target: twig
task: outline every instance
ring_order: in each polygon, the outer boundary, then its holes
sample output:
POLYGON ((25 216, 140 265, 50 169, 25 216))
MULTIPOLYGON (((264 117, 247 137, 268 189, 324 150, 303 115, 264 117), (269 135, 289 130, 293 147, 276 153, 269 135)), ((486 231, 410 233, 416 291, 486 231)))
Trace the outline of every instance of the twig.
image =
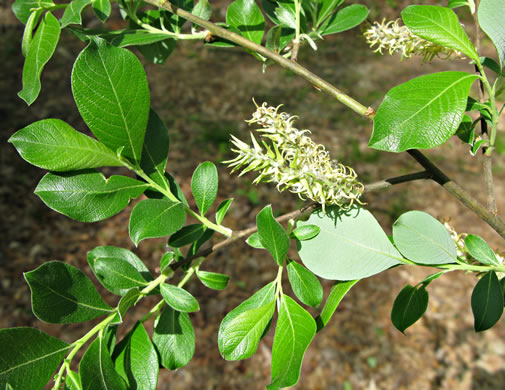
POLYGON ((394 185, 411 181, 423 179, 429 179, 433 176, 427 171, 418 172, 396 177, 391 178, 365 185, 365 192, 372 192, 388 188, 394 185))

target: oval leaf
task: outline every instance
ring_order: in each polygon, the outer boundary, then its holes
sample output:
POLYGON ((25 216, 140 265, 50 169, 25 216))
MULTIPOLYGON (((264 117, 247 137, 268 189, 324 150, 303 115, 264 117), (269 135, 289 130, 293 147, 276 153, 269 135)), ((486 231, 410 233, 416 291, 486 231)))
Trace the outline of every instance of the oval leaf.
POLYGON ((234 199, 230 198, 225 200, 221 202, 217 208, 216 215, 216 221, 219 226, 222 222, 228 211, 230 206, 234 199))
POLYGON ((347 293, 359 280, 353 280, 349 281, 340 281, 335 283, 332 287, 329 294, 325 304, 321 313, 316 319, 317 327, 318 332, 325 327, 332 317, 339 304, 343 298, 347 293))
POLYGON ((260 9, 256 4, 254 0, 235 0, 228 6, 226 14, 226 24, 239 30, 241 35, 250 40, 260 45, 264 34, 265 25, 265 21, 262 13, 260 9))
POLYGON ((288 236, 281 224, 274 219, 271 206, 269 205, 262 209, 258 214, 256 218, 259 238, 262 245, 270 252, 277 264, 282 265, 289 249, 290 241, 288 236))
POLYGON ((138 203, 134 208, 131 213, 129 225, 129 233, 132 241, 137 245, 142 240, 148 238, 152 238, 168 236, 176 232, 184 225, 185 219, 185 212, 182 203, 173 202, 163 199, 145 199, 138 203))
POLYGON ((326 35, 338 33, 351 29, 359 25, 367 18, 369 11, 364 5, 358 4, 352 4, 337 11, 323 23, 320 29, 322 35, 326 35))
POLYGON ((58 174, 48 173, 42 178, 34 192, 50 208, 75 220, 83 222, 94 222, 106 219, 118 213, 126 207, 131 199, 140 196, 148 186, 147 184, 125 176, 112 176, 107 179, 99 172, 94 170, 88 170, 58 174))
POLYGON ((500 265, 500 264, 493 251, 485 241, 479 235, 469 234, 464 240, 466 248, 472 257, 484 264, 491 265, 500 265))
POLYGON ((369 146, 376 149, 393 152, 401 152, 413 148, 425 149, 432 148, 442 144, 450 138, 457 130, 465 112, 468 93, 472 84, 478 76, 463 72, 441 72, 418 77, 405 83, 392 88, 386 95, 375 116, 372 136, 369 142, 369 146))
POLYGON ((223 290, 227 285, 229 281, 230 277, 227 275, 216 273, 197 270, 197 276, 202 283, 207 287, 216 290, 223 290))
POLYGON ((3 388, 6 384, 10 384, 13 389, 42 389, 51 378, 69 349, 69 345, 62 341, 33 328, 18 327, 20 328, 0 329, 0 350, 3 351, 0 361, 0 383, 3 388))
POLYGON ((97 38, 83 50, 75 62, 72 74, 72 90, 76 104, 82 117, 95 136, 104 144, 114 152, 122 148, 122 155, 135 161, 141 161, 142 147, 148 119, 150 99, 146 76, 142 65, 135 55, 125 49, 112 46, 105 41, 97 38))
POLYGON ((302 226, 299 226, 292 231, 291 234, 292 237, 297 239, 300 241, 308 240, 313 238, 317 236, 319 234, 320 230, 321 229, 317 226, 313 225, 306 225, 302 226))
POLYGON ((479 5, 478 12, 477 12, 479 24, 483 31, 486 33, 493 43, 497 51, 501 69, 503 69, 505 62, 505 26, 504 22, 505 18, 505 3, 501 0, 480 0, 479 5))
POLYGON ((306 267, 320 277, 333 280, 352 280, 364 278, 378 273, 396 265, 401 264, 402 258, 399 252, 395 249, 378 223, 371 213, 362 208, 356 208, 346 211, 333 207, 327 207, 325 214, 321 211, 313 213, 307 221, 297 223, 301 226, 306 225, 316 225, 321 229, 318 236, 308 241, 301 241, 299 253, 302 260, 306 267))
POLYGON ((396 246, 403 255, 408 259, 420 264, 429 264, 431 265, 453 263, 457 261, 457 254, 455 244, 446 228, 437 220, 430 215, 420 211, 411 211, 401 215, 393 225, 393 239, 396 246))
POLYGON ((116 291, 120 295, 124 295, 129 290, 136 287, 141 289, 147 286, 148 282, 144 279, 138 270, 128 263, 120 259, 112 258, 97 258, 94 263, 94 271, 97 277, 100 281, 107 289, 116 291))
POLYGON ((168 245, 174 248, 179 248, 194 242, 202 236, 206 230, 205 226, 201 224, 191 224, 184 227, 175 233, 170 237, 168 241, 168 245))
POLYGON ((322 302, 323 296, 323 289, 321 284, 314 274, 301 265, 294 261, 289 261, 287 264, 287 271, 290 284, 297 298, 303 303, 309 306, 316 307, 322 302))
POLYGON ((203 216, 208 210, 216 199, 218 187, 218 175, 216 166, 212 162, 206 161, 208 162, 201 163, 195 170, 192 177, 191 184, 192 192, 201 215, 203 216))
POLYGON ((92 283, 83 272, 74 267, 59 261, 51 261, 45 263, 36 269, 23 274, 31 290, 32 308, 34 314, 43 321, 51 323, 72 323, 88 321, 106 314, 110 314, 113 310, 102 299, 92 283))
POLYGON ((92 0, 72 0, 66 7, 63 15, 61 19, 61 27, 63 28, 71 24, 77 24, 82 25, 82 19, 81 14, 86 6, 92 3, 92 0))
POLYGON ((412 286, 409 284, 403 288, 398 295, 395 300, 392 308, 391 317, 392 322, 397 329, 403 333, 409 327, 415 323, 419 319, 420 319, 427 309, 429 297, 424 285, 422 285, 418 288, 412 286))
POLYGON ((187 291, 181 288, 165 283, 161 285, 161 293, 166 303, 174 309, 181 312, 194 312, 200 310, 199 305, 196 299, 187 291))
POLYGON ((247 238, 246 243, 252 247, 258 249, 266 249, 262 244, 260 240, 259 235, 256 231, 255 233, 253 233, 247 238))
POLYGON ((476 285, 472 293, 471 300, 471 305, 474 318, 474 328, 477 333, 488 329, 498 322, 502 314, 504 306, 504 296, 503 289, 494 271, 488 271, 479 281, 476 285))

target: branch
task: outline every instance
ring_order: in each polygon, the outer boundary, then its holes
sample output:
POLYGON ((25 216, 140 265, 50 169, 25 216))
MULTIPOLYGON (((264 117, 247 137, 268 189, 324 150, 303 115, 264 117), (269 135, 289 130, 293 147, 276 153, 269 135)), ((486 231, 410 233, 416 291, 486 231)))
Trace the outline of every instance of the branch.
POLYGON ((427 171, 418 172, 396 177, 391 178, 365 185, 365 192, 372 192, 388 188, 394 185, 411 181, 423 179, 428 179, 432 178, 432 174, 427 171))

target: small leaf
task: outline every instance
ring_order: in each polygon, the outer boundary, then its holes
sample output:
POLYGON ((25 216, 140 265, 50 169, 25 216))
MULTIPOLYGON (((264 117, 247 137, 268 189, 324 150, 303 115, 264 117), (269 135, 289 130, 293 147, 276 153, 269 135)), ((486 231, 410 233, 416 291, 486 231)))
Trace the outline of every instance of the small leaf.
POLYGON ((184 227, 175 233, 170 237, 168 241, 168 245, 174 248, 179 248, 192 243, 199 239, 204 233, 206 229, 205 225, 199 224, 191 224, 184 227))
POLYGON ((256 219, 260 241, 263 246, 270 252, 277 264, 282 265, 289 249, 290 241, 288 236, 281 224, 274 219, 271 206, 269 205, 262 209, 257 215, 256 219))
POLYGON ((234 199, 230 198, 225 200, 221 202, 217 208, 216 215, 216 221, 219 226, 222 222, 228 211, 230 206, 234 199))
POLYGON ((72 0, 66 7, 63 15, 60 22, 61 24, 61 28, 65 28, 70 24, 75 24, 82 25, 82 19, 81 14, 85 7, 92 3, 92 0, 72 0))
POLYGON ((95 14, 100 20, 103 24, 110 16, 111 12, 111 7, 110 0, 93 0, 93 9, 95 14))
POLYGON ((406 7, 402 12, 402 18, 404 23, 412 33, 424 39, 437 44, 441 46, 451 48, 460 51, 476 62, 479 62, 479 56, 460 23, 456 14, 451 9, 439 6, 421 5, 414 5, 406 7))
POLYGON ((119 295, 122 295, 132 288, 139 287, 137 288, 142 288, 146 287, 148 283, 142 276, 136 268, 120 259, 110 258, 97 258, 94 263, 94 271, 101 283, 110 290, 114 289, 118 289, 119 295))
POLYGON ((375 116, 373 133, 368 145, 375 149, 393 152, 400 152, 410 149, 418 148, 423 149, 433 148, 444 143, 456 132, 465 112, 468 94, 471 86, 478 76, 463 72, 441 72, 418 77, 405 83, 392 88, 386 95, 375 116))
POLYGON ((176 232, 184 225, 185 219, 185 212, 182 203, 173 202, 163 199, 144 199, 135 206, 131 213, 129 227, 129 233, 132 241, 137 245, 142 240, 148 238, 152 238, 168 236, 176 232))
POLYGON ((134 328, 130 331, 116 347, 112 358, 114 362, 115 369, 126 382, 129 389, 146 390, 156 390, 158 380, 159 366, 157 353, 146 331, 141 323, 137 323, 134 328))
POLYGON ((79 367, 79 373, 81 380, 83 389, 104 390, 126 390, 127 387, 124 381, 116 371, 108 350, 103 343, 103 338, 99 337, 91 344, 81 360, 79 367))
POLYGON ((392 322, 397 329, 403 333, 409 327, 415 323, 419 319, 420 319, 427 309, 429 297, 424 285, 422 285, 418 288, 412 286, 408 283, 399 293, 394 302, 391 314, 391 318, 392 322))
POLYGON ((500 69, 503 69, 505 62, 505 27, 503 21, 505 18, 505 3, 501 0, 482 0, 479 2, 478 13, 477 11, 479 25, 492 41, 497 51, 500 65, 500 69))
POLYGON ((287 264, 287 271, 290 284, 297 298, 303 303, 309 306, 316 307, 322 302, 323 296, 323 289, 320 282, 314 274, 298 263, 290 260, 287 264))
POLYGON ((188 314, 179 312, 169 307, 165 307, 160 316, 156 319, 152 338, 153 343, 159 354, 162 366, 171 370, 175 370, 186 365, 191 359, 195 350, 195 334, 188 314))
POLYGON ((200 310, 199 304, 195 298, 187 291, 181 288, 165 283, 161 285, 161 293, 165 302, 175 310, 182 312, 194 312, 200 310))
POLYGON ((176 39, 164 39, 164 40, 149 44, 143 44, 137 47, 144 57, 148 60, 155 64, 164 64, 166 60, 174 50, 176 46, 176 39))
POLYGON ((500 318, 502 314, 504 306, 504 295, 502 287, 494 271, 488 271, 477 283, 472 293, 471 302, 472 310, 474 317, 474 328, 477 333, 491 328, 500 318))
MULTIPOLYGON (((123 48, 123 47, 134 46, 141 46, 150 45, 159 42, 167 40, 173 41, 173 39, 167 37, 167 35, 162 33, 153 33, 146 30, 127 30, 123 32, 111 35, 110 43, 115 46, 123 48)), ((153 112, 152 108, 150 112, 153 112)))
POLYGON ((27 57, 28 50, 33 38, 33 30, 37 25, 43 12, 42 10, 38 10, 30 13, 30 15, 27 22, 23 33, 22 44, 21 50, 24 57, 27 57))
POLYGON ((349 30, 361 24, 368 17, 369 11, 364 5, 358 4, 353 4, 339 10, 327 19, 320 28, 321 34, 324 35, 334 34, 349 30))
POLYGON ((201 215, 203 216, 208 210, 216 199, 218 187, 218 175, 216 166, 212 162, 206 161, 208 162, 201 163, 194 171, 191 182, 191 189, 201 215))
POLYGON ((65 390, 82 390, 82 386, 81 381, 79 375, 75 372, 67 369, 66 373, 66 377, 64 378, 65 382, 65 390))
POLYGON ((208 0, 199 0, 196 4, 191 12, 194 15, 200 18, 205 20, 209 20, 212 12, 212 7, 209 2, 208 0))
POLYGON ((129 309, 139 301, 143 296, 138 288, 132 288, 126 292, 121 298, 117 306, 117 311, 116 315, 111 323, 112 324, 117 325, 122 323, 124 316, 129 309))
POLYGON ((16 0, 12 5, 12 10, 15 15, 23 24, 27 24, 27 22, 33 9, 42 8, 47 8, 51 7, 55 5, 52 1, 48 0, 16 0))
POLYGON ((320 230, 319 226, 313 225, 302 225, 304 226, 299 226, 294 229, 291 233, 292 238, 295 238, 300 241, 304 241, 309 240, 315 237, 319 234, 320 230))
POLYGON ((313 338, 316 332, 316 324, 312 316, 292 299, 288 296, 283 294, 280 301, 279 316, 276 328, 272 349, 272 383, 266 388, 269 390, 292 386, 298 382, 302 363, 305 352, 313 338))
POLYGON ((262 244, 260 240, 259 234, 256 232, 254 233, 253 233, 247 238, 246 243, 252 247, 258 249, 266 249, 262 244))
POLYGON ((29 285, 32 295, 32 309, 34 314, 43 321, 51 323, 71 323, 84 322, 110 313, 114 310, 104 302, 92 283, 83 272, 74 267, 59 261, 51 261, 45 263, 34 270, 24 274, 26 280, 29 285))
POLYGON ((106 219, 118 213, 126 207, 131 199, 140 196, 148 186, 147 184, 131 178, 122 176, 112 176, 107 179, 99 172, 94 170, 85 170, 58 174, 48 173, 42 178, 34 192, 50 208, 75 220, 83 222, 94 222, 106 219))
POLYGON ((453 263, 457 261, 457 257, 456 248, 454 242, 446 228, 437 220, 430 215, 420 211, 411 211, 401 215, 393 225, 393 237, 395 245, 406 258, 420 264, 429 264, 431 265, 453 263))
POLYGON ((244 37, 260 45, 264 34, 265 22, 263 15, 260 9, 256 4, 254 0, 235 0, 228 6, 226 14, 226 23, 232 27, 237 28, 244 37))
POLYGON ((469 234, 464 240, 466 248, 472 257, 484 264, 491 265, 500 265, 500 263, 496 257, 495 253, 493 251, 486 242, 479 235, 469 234))
POLYGON ((58 119, 45 119, 31 124, 12 135, 9 140, 16 148, 21 157, 31 164, 41 168, 53 171, 65 171, 78 170, 108 166, 119 166, 123 165, 112 151, 96 140, 77 131, 65 122, 58 119))
POLYGON ((41 87, 40 78, 43 69, 54 53, 60 37, 60 25, 58 21, 50 12, 46 12, 45 16, 41 21, 33 39, 29 46, 24 65, 22 78, 23 88, 17 95, 29 105, 33 103, 39 95, 41 87))
POLYGON ((14 389, 42 389, 51 378, 53 374, 60 364, 62 360, 68 352, 70 346, 66 343, 34 328, 22 327, 16 328, 0 329, 0 350, 3 351, 0 360, 0 383, 3 389, 8 383, 14 389))
POLYGON ((318 14, 317 18, 317 22, 316 25, 318 26, 340 6, 344 1, 345 0, 321 0, 320 4, 321 4, 318 14))
POLYGON ((207 287, 216 290, 223 290, 228 284, 230 277, 227 275, 216 273, 198 270, 197 275, 198 279, 207 287))
POLYGON ((463 142, 472 145, 474 141, 475 135, 475 128, 473 124, 472 118, 468 115, 465 114, 456 132, 456 136, 463 142))
POLYGON ((317 327, 318 332, 327 325, 339 305, 341 301, 347 293, 359 280, 352 280, 348 281, 339 281, 334 284, 331 289, 328 297, 321 313, 316 319, 317 327))

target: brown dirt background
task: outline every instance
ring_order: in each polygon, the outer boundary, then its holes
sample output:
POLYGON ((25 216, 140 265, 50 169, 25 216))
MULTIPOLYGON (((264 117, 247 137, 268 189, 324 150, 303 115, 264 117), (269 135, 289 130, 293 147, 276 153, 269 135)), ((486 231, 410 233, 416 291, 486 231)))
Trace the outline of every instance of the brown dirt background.
MULTIPOLYGON (((469 298, 477 278, 454 271, 429 285, 430 304, 424 317, 403 335, 394 328, 389 317, 394 297, 406 283, 416 283, 433 271, 428 269, 400 267, 362 281, 345 297, 331 323, 317 335, 306 354, 297 389, 416 389, 505 389, 505 332, 503 320, 491 330, 480 334, 474 334, 469 298)), ((315 140, 326 145, 332 156, 355 168, 363 181, 368 182, 420 170, 406 154, 380 153, 367 148, 371 125, 303 80, 276 66, 269 67, 263 75, 260 64, 245 52, 204 47, 201 43, 182 43, 162 67, 145 63, 151 90, 152 104, 169 128, 171 141, 168 169, 189 196, 191 171, 203 160, 222 161, 230 157, 228 142, 230 132, 245 140, 249 130, 244 122, 254 110, 251 98, 274 105, 284 103, 286 111, 299 115, 298 127, 311 129, 315 140)), ((33 326, 70 342, 84 334, 92 325, 50 325, 38 321, 30 311, 30 292, 21 275, 49 260, 59 259, 88 272, 85 253, 99 245, 117 245, 134 250, 153 271, 157 268, 163 249, 163 240, 147 240, 134 249, 128 237, 128 211, 103 222, 88 225, 75 222, 50 210, 32 192, 44 172, 25 163, 6 141, 12 133, 34 121, 50 117, 63 119, 82 131, 86 129, 71 97, 70 74, 73 61, 83 45, 67 32, 42 76, 42 94, 29 109, 15 94, 20 90, 23 58, 19 55, 22 30, 3 3, 1 8, 0 115, 1 120, 0 187, 0 327, 33 326)), ((191 315, 197 338, 195 357, 187 366, 174 372, 162 371, 158 389, 262 389, 269 383, 270 350, 273 337, 272 330, 261 342, 257 353, 249 360, 227 363, 220 357, 216 342, 219 323, 226 313, 275 276, 276 270, 272 261, 239 242, 209 257, 203 268, 232 276, 229 288, 219 292, 207 289, 195 280, 188 284, 188 290, 198 298, 202 311, 191 315)), ((422 74, 451 69, 473 71, 467 61, 422 63, 419 59, 401 61, 398 57, 380 56, 370 53, 356 29, 321 42, 317 53, 305 46, 300 55, 299 62, 367 105, 377 108, 388 88, 422 74)), ((367 195, 368 206, 388 233, 395 218, 405 211, 416 209, 450 221, 458 231, 479 234, 495 248, 504 249, 505 245, 498 235, 435 183, 420 181, 396 186, 390 190, 367 195)), ((232 196, 236 200, 224 223, 236 230, 251 226, 261 206, 271 203, 276 212, 284 213, 301 206, 300 202, 293 194, 279 194, 269 185, 251 186, 252 175, 241 178, 230 174, 224 165, 218 164, 220 179, 219 200, 232 196)), ((451 139, 447 144, 427 153, 451 178, 467 187, 478 199, 485 200, 479 157, 472 157, 458 139, 451 139)), ((498 155, 494 167, 499 213, 505 209, 505 158, 498 155)), ((400 3, 369 1, 372 20, 399 16, 400 3)), ((150 298, 138 306, 123 327, 122 334, 157 301, 150 298)), ((224 5, 213 15, 224 19, 224 5)), ((494 56, 489 42, 483 41, 484 49, 494 56)), ((325 281, 325 292, 329 291, 332 283, 325 281)), ((117 299, 109 295, 105 298, 113 304, 117 299)))

